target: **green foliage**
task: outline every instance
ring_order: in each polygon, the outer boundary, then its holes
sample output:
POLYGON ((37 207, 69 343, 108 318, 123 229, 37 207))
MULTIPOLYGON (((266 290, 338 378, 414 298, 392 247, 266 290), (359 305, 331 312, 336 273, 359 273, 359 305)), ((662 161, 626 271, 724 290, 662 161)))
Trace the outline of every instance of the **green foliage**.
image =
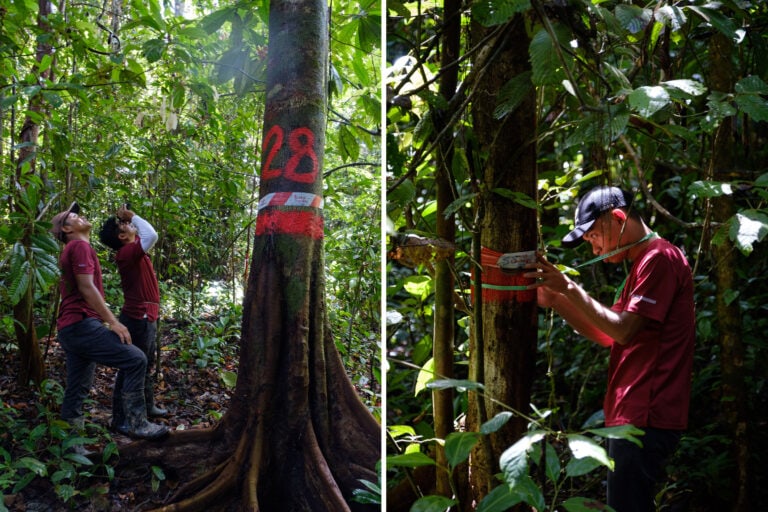
POLYGON ((0 403, 0 424, 5 435, 0 436, 0 495, 18 493, 39 477, 49 480, 59 500, 70 507, 91 500, 93 495, 107 492, 103 482, 111 480, 114 476, 113 465, 116 461, 117 447, 105 430, 95 425, 88 425, 91 434, 80 432, 57 417, 63 395, 62 385, 52 381, 44 381, 41 387, 37 406, 38 414, 33 423, 29 423, 14 409, 4 402, 0 403), (73 449, 76 445, 102 443, 104 447, 98 459, 86 457, 73 449))
MULTIPOLYGON (((613 464, 600 440, 608 438, 625 439, 640 445, 643 431, 630 425, 615 427, 593 428, 586 424, 577 432, 556 431, 547 426, 547 419, 552 411, 536 411, 536 417, 529 418, 532 429, 502 453, 499 460, 501 483, 478 504, 477 510, 492 511, 503 511, 523 502, 538 510, 556 510, 559 502, 566 510, 575 512, 594 507, 604 511, 612 509, 588 497, 570 497, 561 503, 560 492, 574 486, 574 481, 601 467, 613 468, 613 464), (548 503, 543 490, 545 486, 554 488, 548 503), (543 475, 546 481, 536 481, 537 475, 543 475)), ((393 477, 397 472, 423 466, 437 466, 436 461, 422 450, 430 444, 436 442, 444 446, 448 467, 437 467, 437 471, 446 471, 453 479, 455 469, 468 461, 471 452, 481 439, 503 427, 512 416, 512 412, 504 411, 484 423, 478 432, 453 432, 444 439, 426 439, 418 435, 407 425, 388 426, 388 433, 400 454, 387 456, 386 463, 393 477)), ((425 496, 414 502, 411 510, 443 510, 458 503, 442 496, 425 496)), ((439 383, 440 388, 453 387, 462 392, 468 389, 482 390, 480 383, 469 385, 465 382, 443 380, 439 383)))

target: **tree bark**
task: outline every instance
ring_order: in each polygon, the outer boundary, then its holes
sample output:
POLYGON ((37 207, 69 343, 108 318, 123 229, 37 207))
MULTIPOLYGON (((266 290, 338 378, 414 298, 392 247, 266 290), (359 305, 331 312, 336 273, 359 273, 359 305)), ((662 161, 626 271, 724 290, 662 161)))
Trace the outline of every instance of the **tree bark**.
MULTIPOLYGON (((736 249, 728 237, 723 237, 723 243, 713 246, 712 254, 714 259, 714 277, 717 287, 716 306, 720 348, 720 360, 723 387, 721 400, 723 420, 734 441, 731 454, 737 468, 734 483, 734 493, 733 512, 748 511, 750 507, 746 485, 749 479, 749 452, 745 404, 747 400, 744 379, 744 347, 742 341, 741 318, 738 300, 728 302, 727 294, 736 288, 736 249)), ((737 145, 734 135, 734 118, 727 117, 716 131, 711 158, 712 178, 716 181, 729 181, 733 179, 732 172, 736 167, 735 149, 737 145)), ((718 33, 711 38, 709 52, 712 63, 709 78, 711 88, 716 91, 733 92, 734 84, 734 73, 732 64, 733 44, 726 36, 718 33)), ((713 221, 719 224, 725 223, 735 214, 736 208, 732 196, 725 195, 713 199, 713 221)))
MULTIPOLYGON (((34 289, 35 285, 33 256, 31 234, 34 228, 34 219, 28 219, 24 235, 20 242, 24 247, 30 264, 29 271, 28 287, 17 304, 13 308, 15 333, 19 349, 20 364, 19 383, 26 386, 30 381, 39 384, 45 379, 45 371, 34 320, 34 289)), ((19 141, 21 146, 18 157, 15 177, 17 186, 13 188, 15 194, 28 186, 23 174, 34 174, 40 128, 30 115, 26 115, 20 132, 19 141), (29 167, 25 168, 27 162, 29 167)), ((47 19, 51 12, 51 3, 47 0, 38 0, 37 24, 41 34, 50 33, 47 19)), ((40 63, 45 55, 52 55, 52 46, 49 42, 38 42, 35 62, 40 63)), ((29 101, 29 112, 43 114, 43 107, 41 97, 35 94, 29 101)), ((52 78, 51 66, 39 75, 44 80, 52 78)), ((16 207, 14 202, 14 209, 22 215, 24 211, 16 207)), ((44 41, 46 38, 38 38, 39 41, 44 41)))
MULTIPOLYGON (((454 257, 437 261, 435 267, 435 309, 433 351, 434 368, 437 378, 453 378, 454 338, 455 313, 454 306, 454 257)), ((442 39, 441 78, 438 93, 448 102, 455 95, 458 76, 457 61, 460 49, 461 23, 460 11, 461 2, 457 0, 446 0, 444 4, 445 23, 442 39)), ((446 217, 445 211, 455 198, 451 166, 453 158, 453 137, 443 137, 438 145, 436 182, 437 210, 436 231, 439 239, 454 244, 456 230, 454 214, 446 217)), ((453 389, 432 391, 436 438, 445 439, 453 430, 455 417, 453 403, 454 396, 453 389)), ((436 493, 445 496, 451 496, 450 474, 438 470, 436 481, 436 493)), ((435 133, 441 133, 446 123, 444 111, 436 111, 435 116, 435 133)), ((449 467, 443 447, 438 445, 436 449, 436 460, 439 467, 449 467)))
MULTIPOLYGON (((483 173, 482 217, 480 221, 480 241, 482 248, 501 253, 535 250, 537 237, 537 213, 533 210, 491 191, 501 189, 522 193, 533 199, 537 196, 536 145, 536 105, 533 90, 516 110, 500 120, 494 118, 497 93, 510 79, 530 69, 528 54, 529 41, 523 16, 518 15, 507 25, 503 43, 476 93, 471 108, 480 152, 487 152, 488 156, 483 173)), ((482 294, 482 343, 472 340, 470 366, 483 377, 486 418, 478 417, 476 404, 470 407, 469 430, 478 431, 481 423, 501 411, 498 401, 523 413, 528 411, 534 370, 537 329, 536 293, 514 291, 487 298, 482 294)), ((499 456, 526 431, 527 421, 517 416, 503 428, 490 436, 491 467, 482 465, 483 458, 476 448, 473 457, 471 480, 474 502, 479 502, 496 484, 499 456)), ((475 24, 472 28, 472 39, 479 42, 489 30, 475 24)), ((488 276, 485 271, 482 278, 487 281, 488 276)))
POLYGON ((270 6, 270 25, 260 198, 251 270, 244 305, 239 375, 230 407, 216 428, 199 432, 175 433, 162 445, 141 442, 120 453, 127 463, 156 460, 180 472, 192 466, 192 477, 161 510, 189 510, 310 511, 323 512, 375 510, 379 507, 353 502, 353 490, 364 487, 358 480, 379 481, 374 467, 380 458, 380 428, 357 395, 347 376, 334 344, 325 307, 322 200, 322 163, 325 134, 326 86, 328 54, 327 5, 319 0, 273 1, 270 6))

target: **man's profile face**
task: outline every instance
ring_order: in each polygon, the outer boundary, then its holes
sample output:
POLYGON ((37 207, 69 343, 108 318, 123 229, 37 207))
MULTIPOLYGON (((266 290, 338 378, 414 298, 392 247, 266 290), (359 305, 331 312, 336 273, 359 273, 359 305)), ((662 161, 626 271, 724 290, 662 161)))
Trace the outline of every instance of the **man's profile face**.
MULTIPOLYGON (((591 245, 593 254, 597 256, 605 254, 617 248, 620 244, 621 229, 623 225, 623 221, 615 216, 610 211, 604 213, 597 219, 589 230, 583 235, 583 239, 591 245)), ((626 253, 620 253, 604 260, 611 263, 620 263, 624 258, 626 253)))
POLYGON ((67 233, 80 232, 87 232, 91 229, 91 224, 85 217, 81 216, 71 211, 62 224, 63 231, 67 233))

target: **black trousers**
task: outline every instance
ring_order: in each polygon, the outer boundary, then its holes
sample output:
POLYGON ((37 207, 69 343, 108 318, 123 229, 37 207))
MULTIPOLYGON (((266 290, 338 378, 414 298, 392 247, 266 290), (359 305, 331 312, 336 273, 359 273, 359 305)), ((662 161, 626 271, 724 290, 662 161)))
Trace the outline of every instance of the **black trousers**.
POLYGON ((681 431, 645 427, 645 435, 639 437, 644 446, 640 447, 625 439, 608 439, 608 455, 615 460, 615 469, 608 472, 607 489, 607 504, 618 512, 652 512, 656 510, 654 500, 656 485, 665 478, 665 464, 676 448, 681 436, 681 431))

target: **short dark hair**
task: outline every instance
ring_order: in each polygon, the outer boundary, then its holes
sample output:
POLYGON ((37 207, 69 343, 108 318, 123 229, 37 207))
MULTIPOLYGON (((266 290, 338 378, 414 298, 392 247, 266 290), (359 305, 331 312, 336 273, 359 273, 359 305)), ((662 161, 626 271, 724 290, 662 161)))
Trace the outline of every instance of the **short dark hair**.
POLYGON ((119 232, 119 222, 115 216, 112 216, 105 220, 101 227, 99 234, 99 238, 102 244, 116 251, 120 249, 123 245, 122 241, 118 238, 119 232))

